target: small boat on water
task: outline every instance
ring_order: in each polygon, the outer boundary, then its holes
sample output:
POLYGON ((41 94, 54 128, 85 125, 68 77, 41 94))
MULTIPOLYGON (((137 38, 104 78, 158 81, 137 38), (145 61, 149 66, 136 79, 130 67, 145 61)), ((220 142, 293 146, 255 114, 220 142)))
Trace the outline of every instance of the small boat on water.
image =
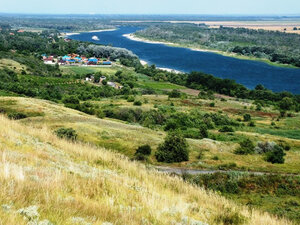
POLYGON ((96 41, 101 40, 97 37, 99 36, 93 36, 92 39, 96 41))

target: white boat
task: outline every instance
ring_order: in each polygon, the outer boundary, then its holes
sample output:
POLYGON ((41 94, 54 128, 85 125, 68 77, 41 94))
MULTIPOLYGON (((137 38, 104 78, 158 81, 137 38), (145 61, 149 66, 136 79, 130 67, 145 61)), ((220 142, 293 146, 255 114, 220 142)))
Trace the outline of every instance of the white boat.
POLYGON ((101 40, 97 37, 99 36, 93 36, 92 39, 96 41, 101 40))

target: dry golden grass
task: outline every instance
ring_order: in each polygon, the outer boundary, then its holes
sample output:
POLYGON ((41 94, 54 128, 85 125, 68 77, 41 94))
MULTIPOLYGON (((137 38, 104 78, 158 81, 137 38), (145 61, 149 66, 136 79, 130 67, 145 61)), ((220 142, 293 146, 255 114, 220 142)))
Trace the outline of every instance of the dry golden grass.
POLYGON ((185 183, 180 178, 167 176, 151 169, 146 169, 145 165, 130 161, 125 157, 102 148, 96 148, 85 144, 69 142, 58 138, 46 127, 36 128, 24 125, 0 116, 0 203, 2 207, 0 211, 0 218, 1 224, 26 224, 28 220, 35 222, 47 219, 55 224, 101 224, 108 222, 115 224, 156 224, 160 225, 167 224, 193 224, 192 220, 202 221, 208 224, 223 224, 221 217, 230 217, 246 218, 245 222, 241 223, 257 225, 282 225, 291 223, 254 210, 250 210, 245 207, 239 206, 215 194, 185 183), (18 214, 19 208, 23 208, 23 217, 18 214))
POLYGON ((9 59, 0 59, 0 68, 5 68, 5 67, 12 70, 16 71, 17 73, 21 73, 23 70, 27 72, 27 67, 26 66, 19 63, 13 60, 9 59))

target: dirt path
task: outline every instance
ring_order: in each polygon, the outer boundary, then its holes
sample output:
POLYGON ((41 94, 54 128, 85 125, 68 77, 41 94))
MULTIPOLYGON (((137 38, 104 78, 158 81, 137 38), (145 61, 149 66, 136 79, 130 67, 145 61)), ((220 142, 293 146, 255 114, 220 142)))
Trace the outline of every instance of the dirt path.
MULTIPOLYGON (((241 171, 231 170, 227 171, 221 170, 203 170, 193 169, 181 168, 177 168, 161 166, 157 166, 155 167, 158 171, 171 174, 184 175, 182 174, 194 175, 205 174, 224 173, 230 173, 235 172, 248 174, 255 175, 276 175, 278 174, 276 173, 261 172, 249 171, 241 171)), ((279 174, 277 175, 293 176, 300 176, 300 174, 279 174)))

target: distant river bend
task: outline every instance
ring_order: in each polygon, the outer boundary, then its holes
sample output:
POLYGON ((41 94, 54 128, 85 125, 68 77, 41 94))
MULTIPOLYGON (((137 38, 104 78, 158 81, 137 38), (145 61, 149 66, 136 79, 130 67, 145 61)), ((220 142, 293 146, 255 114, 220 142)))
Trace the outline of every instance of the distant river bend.
POLYGON ((226 78, 233 79, 251 89, 252 89, 258 84, 262 84, 266 87, 276 92, 284 91, 288 91, 296 94, 300 94, 300 69, 287 68, 283 68, 269 65, 265 63, 249 60, 243 60, 224 56, 215 53, 195 51, 185 48, 172 47, 161 44, 154 44, 134 41, 122 36, 125 34, 133 33, 142 28, 134 27, 123 27, 113 31, 75 34, 68 37, 77 40, 91 42, 129 49, 149 64, 155 64, 157 67, 168 68, 185 72, 200 71, 222 78, 226 78), (99 37, 98 41, 92 39, 93 35, 99 37))

